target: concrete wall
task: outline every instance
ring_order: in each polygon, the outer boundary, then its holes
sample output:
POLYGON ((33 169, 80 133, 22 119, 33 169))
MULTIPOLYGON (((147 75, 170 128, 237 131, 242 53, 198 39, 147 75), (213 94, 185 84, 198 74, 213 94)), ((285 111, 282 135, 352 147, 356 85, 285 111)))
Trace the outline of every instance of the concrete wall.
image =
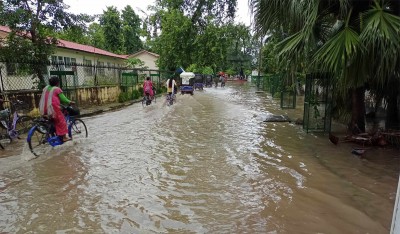
MULTIPOLYGON (((75 90, 67 91, 64 92, 67 97, 72 100, 76 101, 81 108, 88 107, 94 105, 100 105, 108 103, 114 103, 118 101, 118 97, 121 92, 120 86, 104 86, 102 87, 91 87, 79 88, 75 90)), ((33 90, 29 91, 18 91, 8 92, 4 94, 7 97, 4 99, 17 99, 23 101, 27 106, 28 112, 34 113, 38 114, 38 108, 42 91, 35 91, 33 90)))
POLYGON ((103 104, 116 102, 118 101, 118 97, 121 92, 121 90, 119 86, 108 86, 104 87, 90 87, 80 88, 76 90, 76 94, 77 96, 76 101, 82 106, 100 105, 103 104))

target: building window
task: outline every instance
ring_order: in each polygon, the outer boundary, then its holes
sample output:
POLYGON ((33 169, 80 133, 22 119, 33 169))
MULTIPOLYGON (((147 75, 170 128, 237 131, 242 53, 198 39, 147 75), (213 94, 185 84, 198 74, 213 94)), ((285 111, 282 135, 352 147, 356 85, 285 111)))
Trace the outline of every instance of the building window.
POLYGON ((104 66, 104 62, 102 62, 98 61, 97 64, 98 68, 97 69, 99 75, 105 75, 104 66))
POLYGON ((52 63, 56 63, 57 61, 57 56, 51 56, 51 61, 52 63))
POLYGON ((76 58, 71 58, 71 65, 76 65, 76 58))
POLYGON ((93 74, 92 65, 91 60, 89 60, 83 59, 83 63, 85 67, 84 66, 84 71, 85 75, 90 76, 94 75, 93 74))
POLYGON ((64 61, 65 65, 66 68, 70 68, 71 66, 71 58, 67 57, 64 57, 64 61))
POLYGON ((111 64, 112 63, 108 62, 107 63, 108 70, 111 70, 111 64))

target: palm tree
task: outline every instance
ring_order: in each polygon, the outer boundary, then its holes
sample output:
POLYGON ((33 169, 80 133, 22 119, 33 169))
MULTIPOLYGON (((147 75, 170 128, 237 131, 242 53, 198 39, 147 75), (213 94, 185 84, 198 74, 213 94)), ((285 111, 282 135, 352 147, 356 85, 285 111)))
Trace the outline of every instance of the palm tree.
POLYGON ((365 110, 364 95, 367 87, 372 93, 382 94, 388 104, 388 110, 393 110, 391 115, 388 111, 388 116, 395 117, 397 110, 397 99, 400 87, 400 1, 396 0, 248 0, 253 12, 255 26, 259 34, 287 35, 278 45, 279 57, 284 61, 288 61, 291 65, 296 67, 305 66, 306 72, 329 72, 333 75, 338 98, 351 98, 351 119, 349 124, 350 130, 359 129, 365 132, 365 110))

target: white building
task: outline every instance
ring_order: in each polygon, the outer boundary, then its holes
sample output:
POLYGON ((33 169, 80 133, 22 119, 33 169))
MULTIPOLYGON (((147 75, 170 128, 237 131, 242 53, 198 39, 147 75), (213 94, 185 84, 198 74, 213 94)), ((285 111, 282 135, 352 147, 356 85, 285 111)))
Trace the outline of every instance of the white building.
MULTIPOLYGON (((116 69, 102 67, 124 67, 128 55, 119 55, 91 46, 59 39, 54 54, 49 58, 52 62, 65 63, 65 65, 61 67, 51 67, 46 75, 50 75, 50 71, 52 70, 75 71, 74 83, 79 82, 75 85, 90 85, 89 81, 93 81, 94 74, 96 74, 99 81, 103 79, 117 79, 119 74, 116 74, 116 69), (73 64, 80 64, 87 65, 87 67, 73 66, 73 64), (83 71, 76 72, 77 67, 83 69, 83 71), (94 65, 99 66, 95 72, 94 65)), ((34 75, 27 75, 21 76, 21 74, 17 74, 17 68, 15 64, 0 64, 2 66, 1 73, 3 80, 1 90, 10 90, 31 89, 34 84, 32 77, 34 75), (18 75, 18 83, 14 80, 18 75)), ((0 38, 4 38, 11 32, 10 28, 4 26, 0 26, 0 38)))
POLYGON ((149 67, 147 68, 153 70, 157 70, 159 69, 156 63, 157 63, 158 58, 160 57, 159 55, 145 50, 142 50, 140 51, 130 55, 128 55, 128 58, 137 58, 144 62, 144 66, 149 67))

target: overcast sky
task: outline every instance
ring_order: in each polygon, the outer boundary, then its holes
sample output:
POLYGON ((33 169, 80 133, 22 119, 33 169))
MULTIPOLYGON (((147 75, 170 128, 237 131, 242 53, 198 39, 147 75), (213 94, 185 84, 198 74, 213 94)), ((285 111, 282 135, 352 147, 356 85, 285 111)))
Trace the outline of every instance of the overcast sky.
MULTIPOLYGON (((64 0, 64 4, 65 3, 70 6, 70 11, 74 13, 84 13, 92 15, 97 14, 101 14, 106 7, 111 5, 116 6, 118 10, 122 10, 126 5, 130 5, 134 9, 137 14, 142 15, 137 8, 144 10, 142 11, 147 11, 147 6, 152 4, 155 1, 151 0, 115 0, 111 1, 107 0, 64 0)), ((238 4, 235 22, 242 22, 246 24, 246 25, 250 25, 250 18, 248 6, 248 0, 238 0, 238 4)))

